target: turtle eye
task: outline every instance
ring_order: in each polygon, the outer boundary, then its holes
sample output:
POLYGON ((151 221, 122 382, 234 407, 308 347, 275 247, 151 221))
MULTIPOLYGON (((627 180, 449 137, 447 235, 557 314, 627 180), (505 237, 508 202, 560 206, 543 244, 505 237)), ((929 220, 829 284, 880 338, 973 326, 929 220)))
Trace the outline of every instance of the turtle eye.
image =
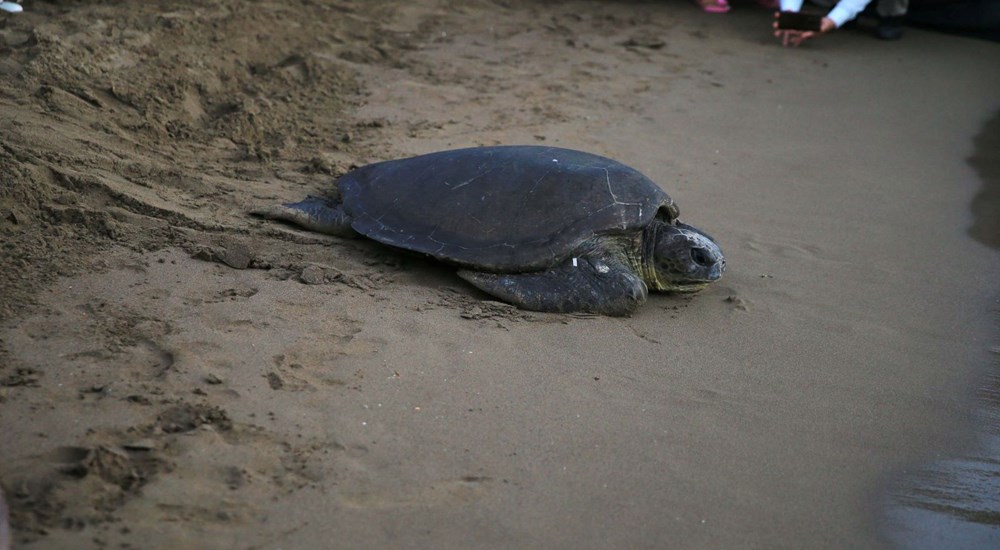
POLYGON ((691 258, 694 263, 700 266, 708 266, 714 263, 706 250, 702 248, 691 248, 691 258))

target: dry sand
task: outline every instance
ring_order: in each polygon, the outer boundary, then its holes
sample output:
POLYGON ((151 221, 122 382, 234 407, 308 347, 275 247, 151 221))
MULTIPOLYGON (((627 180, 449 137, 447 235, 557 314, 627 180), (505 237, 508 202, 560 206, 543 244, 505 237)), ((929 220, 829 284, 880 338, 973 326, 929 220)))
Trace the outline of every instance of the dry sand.
POLYGON ((910 30, 901 42, 881 44, 862 31, 842 31, 795 51, 779 48, 768 34, 769 14, 746 2, 724 17, 701 15, 688 2, 506 1, 360 1, 202 2, 31 2, 26 13, 0 21, 0 428, 0 468, 18 548, 865 548, 883 545, 877 494, 901 469, 959 452, 971 443, 969 388, 991 359, 1000 257, 988 244, 997 201, 969 208, 987 174, 966 159, 996 159, 977 136, 1000 107, 1000 44, 910 30), (526 313, 487 300, 444 267, 361 241, 316 236, 247 217, 249 208, 324 191, 351 165, 452 147, 504 143, 539 143, 578 148, 615 158, 644 171, 677 199, 685 219, 714 235, 728 255, 726 278, 695 297, 655 296, 631 319, 526 313))

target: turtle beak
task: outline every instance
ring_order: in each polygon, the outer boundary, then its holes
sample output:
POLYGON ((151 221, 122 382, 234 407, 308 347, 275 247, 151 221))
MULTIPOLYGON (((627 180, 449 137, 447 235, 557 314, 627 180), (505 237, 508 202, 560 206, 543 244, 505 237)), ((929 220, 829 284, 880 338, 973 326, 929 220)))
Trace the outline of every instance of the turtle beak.
POLYGON ((720 278, 725 269, 725 260, 721 253, 721 251, 713 241, 710 247, 702 246, 691 248, 691 259, 694 264, 705 270, 705 280, 714 281, 720 278))
POLYGON ((720 248, 710 236, 689 225, 676 221, 672 224, 660 226, 656 232, 649 252, 650 262, 650 273, 647 278, 652 281, 657 290, 671 292, 695 292, 703 289, 709 284, 719 279, 725 270, 725 260, 720 248))
POLYGON ((721 250, 714 240, 707 234, 691 226, 678 221, 674 226, 687 232, 687 237, 691 242, 690 250, 692 263, 697 269, 704 280, 709 282, 717 280, 721 277, 725 270, 726 262, 721 250))

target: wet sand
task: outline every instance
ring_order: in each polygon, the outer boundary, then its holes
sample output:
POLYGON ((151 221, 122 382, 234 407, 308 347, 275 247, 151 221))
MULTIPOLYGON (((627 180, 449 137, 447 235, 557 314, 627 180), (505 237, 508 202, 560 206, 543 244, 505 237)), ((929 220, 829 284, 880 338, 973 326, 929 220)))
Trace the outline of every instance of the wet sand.
POLYGON ((888 539, 900 548, 913 550, 945 547, 962 548, 995 548, 1000 542, 1000 422, 1000 380, 995 372, 989 375, 978 393, 980 408, 977 417, 977 446, 937 461, 904 472, 886 489, 886 520, 882 525, 888 539))
POLYGON ((970 235, 977 220, 996 218, 971 209, 982 187, 977 136, 1000 109, 1000 45, 914 30, 898 43, 880 43, 861 31, 843 31, 798 51, 780 49, 767 32, 768 14, 748 3, 723 18, 704 15, 685 2, 470 2, 455 10, 435 1, 259 4, 215 1, 154 6, 48 3, 3 24, 0 93, 0 230, 4 268, 0 306, 0 472, 18 548, 525 547, 567 548, 748 547, 868 548, 886 545, 880 494, 902 471, 972 450, 975 384, 991 363, 1000 255, 970 235), (726 278, 694 297, 655 296, 630 319, 529 313, 489 301, 442 266, 361 241, 319 236, 250 218, 250 208, 322 192, 349 166, 452 147, 533 142, 582 149, 614 158, 645 172, 678 201, 684 219, 714 235, 728 255, 726 278))
MULTIPOLYGON (((895 547, 910 550, 946 547, 961 548, 993 548, 1000 545, 1000 346, 992 346, 993 360, 976 381, 974 412, 975 442, 971 447, 946 453, 931 462, 902 470, 885 487, 882 530, 895 547)), ((974 138, 975 150, 969 161, 979 175, 982 186, 973 199, 972 208, 974 220, 968 232, 971 237, 995 250, 1000 248, 1000 179, 1000 157, 996 153, 1000 144, 1000 111, 984 125, 974 138)), ((993 309, 1000 315, 1000 306, 993 309)))

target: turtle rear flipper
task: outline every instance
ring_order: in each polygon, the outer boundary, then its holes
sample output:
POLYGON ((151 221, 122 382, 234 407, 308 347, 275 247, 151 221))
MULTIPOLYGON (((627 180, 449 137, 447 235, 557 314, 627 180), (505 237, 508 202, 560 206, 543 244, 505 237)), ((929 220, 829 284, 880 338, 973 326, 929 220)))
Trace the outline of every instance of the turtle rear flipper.
POLYGON ((304 200, 299 202, 262 208, 251 211, 252 215, 264 218, 286 222, 316 232, 344 237, 358 235, 351 227, 351 218, 344 211, 340 203, 323 197, 309 196, 304 200))
POLYGON ((646 285, 633 271, 620 262, 590 257, 576 257, 548 270, 518 274, 502 274, 462 270, 458 272, 459 276, 485 292, 524 309, 549 312, 587 312, 620 316, 629 314, 645 302, 648 294, 646 285))

